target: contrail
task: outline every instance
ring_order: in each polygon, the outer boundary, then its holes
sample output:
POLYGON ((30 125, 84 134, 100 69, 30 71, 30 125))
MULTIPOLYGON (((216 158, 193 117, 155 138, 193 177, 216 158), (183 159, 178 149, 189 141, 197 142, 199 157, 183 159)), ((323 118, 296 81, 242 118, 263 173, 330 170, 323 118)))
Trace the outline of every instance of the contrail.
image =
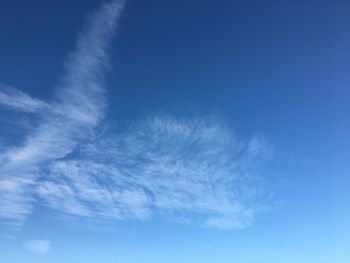
POLYGON ((40 123, 27 137, 23 144, 9 149, 0 155, 0 217, 2 222, 13 221, 23 222, 27 215, 31 212, 34 201, 34 190, 37 180, 43 172, 41 169, 51 162, 65 156, 74 150, 77 143, 86 136, 88 131, 95 127, 104 116, 105 100, 105 88, 103 84, 103 74, 108 64, 107 48, 114 33, 125 2, 116 0, 103 4, 98 11, 91 16, 85 28, 79 35, 76 48, 70 55, 66 63, 66 72, 60 84, 56 99, 50 104, 33 98, 19 91, 6 89, 0 89, 0 97, 5 105, 14 109, 29 112, 36 111, 45 107, 46 111, 40 123))

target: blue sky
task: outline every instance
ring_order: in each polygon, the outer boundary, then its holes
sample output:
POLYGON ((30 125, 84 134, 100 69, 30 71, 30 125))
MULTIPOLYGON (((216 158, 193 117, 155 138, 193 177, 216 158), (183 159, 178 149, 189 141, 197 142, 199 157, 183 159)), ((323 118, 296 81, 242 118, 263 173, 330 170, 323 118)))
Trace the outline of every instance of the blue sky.
POLYGON ((350 230, 349 188, 350 184, 349 90, 350 42, 350 4, 345 1, 262 1, 125 1, 34 1, 3 1, 0 13, 0 259, 5 262, 239 262, 338 262, 349 262, 350 230))

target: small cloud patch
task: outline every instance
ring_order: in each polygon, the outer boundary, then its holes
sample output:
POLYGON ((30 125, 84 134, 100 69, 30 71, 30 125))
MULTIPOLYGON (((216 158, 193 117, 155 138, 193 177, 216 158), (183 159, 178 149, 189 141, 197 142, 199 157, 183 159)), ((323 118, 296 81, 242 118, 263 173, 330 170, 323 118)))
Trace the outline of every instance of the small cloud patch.
POLYGON ((25 242, 24 247, 27 251, 40 254, 47 254, 51 249, 51 242, 48 240, 29 240, 25 242))

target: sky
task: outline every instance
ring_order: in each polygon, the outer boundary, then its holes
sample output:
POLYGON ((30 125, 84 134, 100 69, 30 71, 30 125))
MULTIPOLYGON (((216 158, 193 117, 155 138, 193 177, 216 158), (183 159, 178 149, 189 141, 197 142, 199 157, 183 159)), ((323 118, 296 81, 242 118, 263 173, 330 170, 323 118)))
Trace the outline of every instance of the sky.
POLYGON ((350 17, 350 3, 346 1, 271 1, 237 1, 149 0, 32 1, 2 0, 0 13, 0 262, 123 262, 134 263, 217 262, 284 263, 295 262, 344 263, 350 261, 350 124, 349 120, 350 104, 350 17))

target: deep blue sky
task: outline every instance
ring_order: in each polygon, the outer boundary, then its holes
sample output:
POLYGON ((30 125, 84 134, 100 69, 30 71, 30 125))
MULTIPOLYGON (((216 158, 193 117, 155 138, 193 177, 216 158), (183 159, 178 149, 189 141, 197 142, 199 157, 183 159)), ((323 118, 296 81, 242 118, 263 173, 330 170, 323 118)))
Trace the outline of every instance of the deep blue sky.
MULTIPOLYGON (((257 134, 265 137, 273 149, 273 157, 264 167, 263 174, 267 189, 275 194, 268 211, 258 215, 251 226, 241 230, 216 230, 174 223, 160 219, 141 221, 128 220, 115 223, 107 230, 97 230, 106 226, 90 224, 83 226, 54 219, 48 208, 40 207, 35 210, 18 233, 15 241, 1 241, 0 258, 7 262, 22 262, 27 257, 30 262, 62 262, 62 260, 92 262, 289 262, 349 262, 350 254, 345 250, 350 244, 349 174, 350 138, 349 112, 350 86, 350 1, 195 1, 133 0, 127 2, 110 49, 109 58, 112 66, 106 73, 107 96, 109 105, 105 121, 126 130, 128 123, 141 120, 150 115, 164 114, 187 119, 194 117, 213 116, 228 125, 240 139, 247 140, 257 134), (21 244, 29 239, 49 239, 52 243, 52 251, 45 255, 33 255, 24 251, 21 244)), ((68 54, 74 49, 77 35, 83 26, 87 14, 98 8, 101 1, 33 1, 2 0, 0 7, 0 82, 23 91, 33 97, 45 100, 53 98, 64 70, 63 64, 68 54)), ((0 128, 0 134, 10 134, 5 144, 18 144, 13 135, 22 136, 20 131, 8 132, 7 110, 1 109, 0 116, 5 128, 0 128)))

